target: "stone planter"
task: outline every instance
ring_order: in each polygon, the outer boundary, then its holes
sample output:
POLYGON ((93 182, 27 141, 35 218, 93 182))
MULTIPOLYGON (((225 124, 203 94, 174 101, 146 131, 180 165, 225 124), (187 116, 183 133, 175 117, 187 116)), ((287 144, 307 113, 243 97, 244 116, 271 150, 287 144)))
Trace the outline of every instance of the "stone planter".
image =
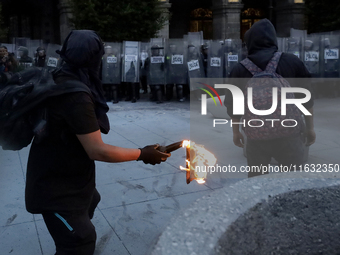
POLYGON ((177 217, 173 219, 171 223, 162 234, 152 251, 152 255, 178 254, 189 255, 232 254, 334 254, 340 250, 340 244, 338 240, 340 236, 340 183, 339 174, 333 173, 318 174, 306 173, 279 173, 242 180, 231 186, 217 190, 208 195, 197 200, 177 217))

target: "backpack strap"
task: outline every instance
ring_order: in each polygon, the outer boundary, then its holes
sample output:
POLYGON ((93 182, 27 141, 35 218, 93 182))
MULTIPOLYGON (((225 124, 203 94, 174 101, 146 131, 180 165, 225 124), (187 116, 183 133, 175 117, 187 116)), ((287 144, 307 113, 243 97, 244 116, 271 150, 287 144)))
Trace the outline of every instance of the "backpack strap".
POLYGON ((280 58, 282 54, 282 52, 275 52, 274 55, 267 65, 265 69, 266 72, 275 73, 276 73, 276 71, 280 58))
POLYGON ((247 58, 245 59, 240 62, 253 76, 257 74, 258 73, 264 72, 256 65, 248 58, 247 58))
POLYGON ((48 96, 56 96, 69 93, 78 92, 84 92, 88 93, 92 100, 94 100, 92 93, 89 87, 82 82, 77 80, 67 80, 67 81, 51 86, 50 95, 48 96))

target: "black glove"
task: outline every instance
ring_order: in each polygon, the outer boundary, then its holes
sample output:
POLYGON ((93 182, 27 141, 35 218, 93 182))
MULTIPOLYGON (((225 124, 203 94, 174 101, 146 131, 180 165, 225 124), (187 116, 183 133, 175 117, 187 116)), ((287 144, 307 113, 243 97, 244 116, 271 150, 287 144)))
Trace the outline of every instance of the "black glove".
POLYGON ((166 161, 167 158, 171 156, 171 154, 169 153, 165 153, 158 150, 159 145, 157 144, 153 145, 148 145, 141 149, 141 153, 138 159, 136 160, 138 161, 142 160, 145 164, 153 164, 151 165, 159 164, 162 162, 166 161))

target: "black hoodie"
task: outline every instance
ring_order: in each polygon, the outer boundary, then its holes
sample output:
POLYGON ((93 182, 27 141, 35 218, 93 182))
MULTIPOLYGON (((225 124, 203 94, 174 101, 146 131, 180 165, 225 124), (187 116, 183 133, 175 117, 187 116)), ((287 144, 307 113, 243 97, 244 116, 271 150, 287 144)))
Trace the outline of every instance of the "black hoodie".
MULTIPOLYGON (((248 58, 261 69, 264 70, 269 61, 278 50, 276 32, 274 27, 268 19, 262 19, 254 24, 245 34, 245 40, 248 51, 248 58)), ((293 54, 283 53, 278 64, 276 72, 285 78, 309 78, 310 74, 301 60, 293 54)), ((252 74, 240 63, 231 70, 230 78, 252 78, 252 74)), ((227 108, 228 115, 233 118, 239 118, 242 116, 235 116, 232 114, 233 110, 232 104, 234 100, 228 90, 224 103, 227 108)), ((235 84, 243 90, 245 85, 245 79, 241 82, 236 82, 233 80, 235 84)), ((313 98, 312 100, 303 105, 308 109, 313 106, 313 98)), ((309 85, 307 89, 311 90, 309 85)), ((300 95, 296 95, 297 99, 300 95)), ((290 84, 293 88, 294 85, 290 84)))

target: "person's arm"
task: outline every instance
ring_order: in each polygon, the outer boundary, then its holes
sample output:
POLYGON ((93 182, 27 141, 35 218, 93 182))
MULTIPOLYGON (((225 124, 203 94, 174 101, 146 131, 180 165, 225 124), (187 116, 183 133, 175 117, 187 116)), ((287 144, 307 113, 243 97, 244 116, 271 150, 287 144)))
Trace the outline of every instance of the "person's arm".
POLYGON ((83 147, 88 155, 90 159, 99 161, 110 162, 120 162, 136 160, 139 158, 141 151, 140 149, 133 149, 123 148, 106 144, 102 140, 100 130, 96 131, 88 134, 78 135, 77 136, 83 147))
POLYGON ((100 127, 97 120, 93 102, 90 96, 83 92, 79 92, 77 93, 71 93, 63 95, 62 102, 58 106, 58 111, 65 120, 69 127, 69 130, 76 135, 82 146, 90 159, 99 161, 110 162, 123 162, 137 160, 141 160, 146 164, 158 164, 167 159, 171 154, 161 152, 157 149, 159 145, 150 145, 141 149, 129 148, 125 148, 114 146, 104 143, 101 136, 100 127))
POLYGON ((307 141, 306 145, 309 146, 315 143, 316 137, 315 131, 314 130, 313 111, 313 107, 312 107, 307 110, 313 115, 307 116, 305 116, 306 128, 306 135, 307 141))
POLYGON ((102 141, 101 134, 99 130, 87 134, 77 135, 80 142, 88 155, 90 159, 94 160, 114 163, 121 162, 131 161, 136 160, 143 160, 144 163, 153 165, 158 164, 165 161, 172 154, 161 152, 157 149, 159 145, 150 145, 143 148, 142 149, 126 148, 114 146, 107 144, 102 141))

